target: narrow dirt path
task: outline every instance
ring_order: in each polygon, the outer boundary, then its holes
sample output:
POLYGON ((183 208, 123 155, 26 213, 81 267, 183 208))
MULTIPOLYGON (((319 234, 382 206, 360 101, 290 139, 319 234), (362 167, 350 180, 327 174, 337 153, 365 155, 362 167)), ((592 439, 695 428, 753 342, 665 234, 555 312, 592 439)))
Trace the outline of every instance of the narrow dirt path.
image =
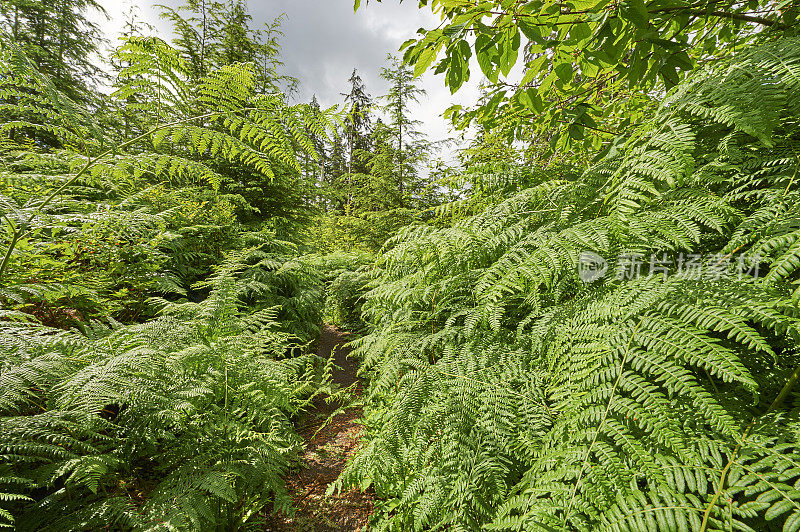
MULTIPOLYGON (((336 403, 328 404, 321 398, 317 398, 300 431, 306 443, 302 469, 286 478, 287 487, 297 511, 293 516, 265 515, 265 530, 279 532, 332 532, 365 530, 369 518, 373 510, 373 500, 370 494, 362 493, 356 489, 344 493, 325 496, 326 488, 339 476, 358 444, 362 426, 356 422, 362 415, 361 408, 352 408, 336 415, 326 426, 318 430, 327 418, 342 405, 336 403)), ((333 371, 332 379, 344 388, 356 384, 356 392, 359 396, 362 391, 361 384, 357 376, 358 365, 356 361, 348 358, 349 350, 342 345, 348 341, 347 334, 326 323, 322 329, 318 350, 320 356, 326 358, 333 352, 336 365, 343 369, 333 371)))

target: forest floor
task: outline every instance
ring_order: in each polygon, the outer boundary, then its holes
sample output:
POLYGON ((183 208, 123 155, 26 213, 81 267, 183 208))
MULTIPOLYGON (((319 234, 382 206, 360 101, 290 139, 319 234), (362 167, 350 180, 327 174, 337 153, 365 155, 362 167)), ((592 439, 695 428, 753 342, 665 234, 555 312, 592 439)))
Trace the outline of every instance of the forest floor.
MULTIPOLYGON (((292 473, 286 479, 287 487, 297 511, 292 517, 276 514, 264 515, 265 531, 284 532, 333 532, 366 530, 368 521, 373 509, 373 497, 371 493, 363 493, 355 488, 349 491, 326 496, 326 488, 339 477, 349 458, 355 451, 360 440, 361 426, 358 422, 362 414, 361 408, 350 408, 339 413, 324 426, 320 428, 342 404, 337 402, 328 403, 322 398, 317 398, 299 430, 306 443, 300 470, 292 473)), ((348 357, 350 350, 344 347, 349 335, 328 324, 324 324, 318 346, 318 354, 325 359, 333 352, 335 364, 340 368, 334 371, 331 378, 343 388, 355 385, 355 393, 358 397, 363 392, 361 382, 357 376, 358 362, 348 357)))

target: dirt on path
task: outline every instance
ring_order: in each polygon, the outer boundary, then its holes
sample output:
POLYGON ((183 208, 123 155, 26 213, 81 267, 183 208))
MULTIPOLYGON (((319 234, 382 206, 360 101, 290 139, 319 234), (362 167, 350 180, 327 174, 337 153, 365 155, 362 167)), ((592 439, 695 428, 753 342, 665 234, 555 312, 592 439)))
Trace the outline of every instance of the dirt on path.
MULTIPOLYGON (((313 402, 313 407, 300 427, 300 433, 306 443, 301 469, 291 474, 285 481, 297 512, 293 516, 273 515, 263 515, 264 530, 279 532, 333 532, 366 530, 368 521, 373 509, 373 499, 370 493, 363 493, 356 489, 346 492, 326 496, 327 487, 337 479, 358 445, 362 426, 357 422, 362 414, 361 408, 349 408, 338 414, 321 429, 326 420, 342 405, 335 402, 330 404, 320 397, 313 402)), ((355 385, 355 394, 360 395, 362 391, 361 383, 357 376, 358 362, 348 358, 350 350, 343 346, 348 340, 348 334, 326 323, 322 330, 318 347, 318 355, 327 359, 333 352, 335 364, 341 369, 334 370, 332 377, 334 382, 344 388, 355 385)))

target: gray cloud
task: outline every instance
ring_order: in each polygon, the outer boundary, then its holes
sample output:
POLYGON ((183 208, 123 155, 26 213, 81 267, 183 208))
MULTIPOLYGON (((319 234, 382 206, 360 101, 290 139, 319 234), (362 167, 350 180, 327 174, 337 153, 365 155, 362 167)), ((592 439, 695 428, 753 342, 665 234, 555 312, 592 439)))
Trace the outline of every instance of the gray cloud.
MULTIPOLYGON (((428 10, 419 10, 414 2, 407 0, 401 4, 394 0, 370 4, 353 14, 352 0, 267 0, 259 2, 250 0, 249 9, 253 16, 253 26, 258 27, 284 13, 287 17, 282 27, 282 59, 285 64, 285 73, 296 77, 301 81, 297 100, 308 101, 315 93, 323 106, 331 106, 341 102, 340 93, 347 91, 347 81, 353 68, 357 68, 373 98, 383 94, 387 87, 379 75, 389 53, 397 54, 397 50, 404 41, 414 36, 419 27, 435 27, 439 20, 428 10)), ((454 103, 469 104, 476 100, 478 84, 473 81, 453 97, 444 85, 442 78, 429 73, 420 78, 419 83, 429 94, 411 113, 423 123, 422 129, 432 141, 448 137, 448 124, 440 116, 444 109, 454 103)), ((128 9, 131 3, 111 0, 100 0, 112 19, 101 24, 112 43, 122 28, 123 15, 128 9)), ((157 34, 168 36, 169 27, 158 18, 157 3, 175 6, 181 2, 172 0, 138 2, 141 18, 155 27, 157 34)))
POLYGON ((286 70, 301 79, 301 94, 307 97, 314 91, 322 101, 329 104, 339 101, 339 93, 345 91, 348 79, 353 68, 357 68, 373 95, 384 92, 385 86, 378 74, 387 54, 396 51, 404 39, 413 34, 405 28, 415 28, 426 23, 422 12, 409 3, 401 5, 383 4, 373 4, 357 13, 353 13, 351 0, 273 0, 250 6, 255 18, 269 19, 283 12, 287 13, 287 19, 283 25, 283 60, 286 64, 286 70))

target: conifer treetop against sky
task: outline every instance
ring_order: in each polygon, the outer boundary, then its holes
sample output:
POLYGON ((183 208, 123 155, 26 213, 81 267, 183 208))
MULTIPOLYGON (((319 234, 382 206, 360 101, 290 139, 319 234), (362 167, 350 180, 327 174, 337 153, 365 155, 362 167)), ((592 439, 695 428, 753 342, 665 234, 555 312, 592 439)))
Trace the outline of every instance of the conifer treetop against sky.
MULTIPOLYGON (((294 96, 298 101, 309 101, 314 94, 324 107, 342 102, 340 94, 347 91, 347 81, 353 69, 357 68, 372 97, 386 93, 386 83, 379 75, 389 53, 400 55, 397 51, 404 41, 414 36, 419 27, 436 27, 438 19, 428 11, 418 9, 415 1, 371 3, 354 14, 352 0, 249 0, 248 5, 254 28, 260 28, 285 12, 286 18, 282 26, 282 60, 285 64, 284 73, 300 79, 299 93, 294 96)), ((419 79, 419 83, 428 93, 413 109, 413 117, 423 123, 420 129, 432 142, 450 137, 448 122, 440 116, 444 109, 455 103, 465 105, 476 102, 479 92, 477 79, 473 79, 456 94, 452 96, 442 77, 428 72, 419 79)), ((158 4, 178 7, 182 2, 178 0, 149 0, 131 1, 100 0, 110 18, 104 21, 97 13, 91 15, 103 29, 112 47, 121 33, 127 12, 136 4, 139 20, 154 27, 153 35, 169 38, 169 24, 159 18, 158 4)))

